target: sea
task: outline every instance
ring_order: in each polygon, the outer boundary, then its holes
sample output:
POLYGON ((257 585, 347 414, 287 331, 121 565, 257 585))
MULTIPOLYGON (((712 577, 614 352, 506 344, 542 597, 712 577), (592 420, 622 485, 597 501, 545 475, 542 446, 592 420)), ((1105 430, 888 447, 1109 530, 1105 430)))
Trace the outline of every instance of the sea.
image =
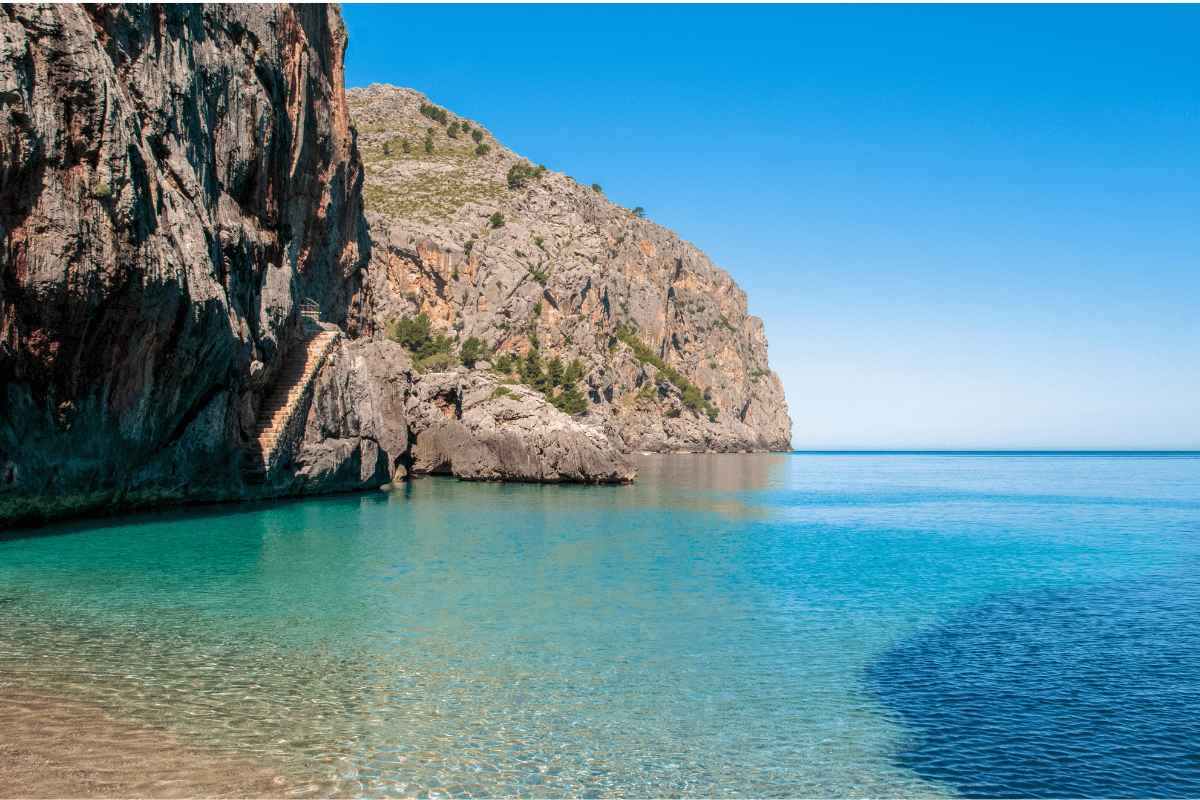
POLYGON ((484 484, 426 477, 392 491, 150 512, 7 533, 0 540, 0 681, 100 705, 118 717, 167 729, 190 743, 287 766, 281 796, 764 797, 1198 797, 1200 788, 1200 453, 798 453, 637 456, 638 478, 631 486, 484 484))

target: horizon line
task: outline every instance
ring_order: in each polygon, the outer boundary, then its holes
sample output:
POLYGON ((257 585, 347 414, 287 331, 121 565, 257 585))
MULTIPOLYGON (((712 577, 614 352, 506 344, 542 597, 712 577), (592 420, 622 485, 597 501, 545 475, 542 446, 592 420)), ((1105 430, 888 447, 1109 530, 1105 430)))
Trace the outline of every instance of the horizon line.
POLYGON ((837 449, 803 450, 797 449, 792 451, 795 454, 924 454, 928 455, 941 454, 960 454, 1045 455, 1193 455, 1200 456, 1200 450, 1194 449, 837 449))

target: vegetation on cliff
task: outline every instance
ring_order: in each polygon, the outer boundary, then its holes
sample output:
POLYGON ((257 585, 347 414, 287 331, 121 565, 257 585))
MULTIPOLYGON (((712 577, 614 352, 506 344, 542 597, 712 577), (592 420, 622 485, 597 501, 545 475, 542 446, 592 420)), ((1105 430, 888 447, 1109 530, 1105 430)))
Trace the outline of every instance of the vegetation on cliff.
POLYGON ((372 284, 377 320, 428 315, 434 326, 482 340, 501 368, 511 358, 512 379, 540 387, 553 382, 546 364, 580 362, 584 376, 572 385, 584 404, 553 387, 554 394, 629 450, 740 450, 788 449, 791 431, 781 384, 769 368, 762 322, 747 313, 745 294, 698 250, 644 217, 644 208, 624 208, 607 200, 598 184, 587 186, 508 151, 476 122, 449 112, 433 126, 434 152, 405 154, 381 146, 397 137, 426 136, 434 103, 413 90, 376 86, 347 92, 366 166, 366 200, 373 244, 372 284), (448 135, 455 123, 471 137, 448 135), (471 144, 490 146, 487 154, 477 156, 471 144))
POLYGON ((700 389, 692 384, 674 368, 670 367, 624 326, 618 326, 614 334, 617 339, 630 347, 637 359, 641 362, 650 364, 657 368, 656 381, 667 380, 680 390, 683 403, 693 410, 702 410, 715 420, 719 413, 717 408, 711 404, 700 389))

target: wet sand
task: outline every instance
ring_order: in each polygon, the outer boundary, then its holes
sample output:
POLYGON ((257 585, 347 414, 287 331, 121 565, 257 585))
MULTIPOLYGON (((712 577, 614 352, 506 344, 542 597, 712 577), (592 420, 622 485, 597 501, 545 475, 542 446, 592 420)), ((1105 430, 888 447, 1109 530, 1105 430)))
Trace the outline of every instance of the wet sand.
POLYGON ((0 684, 0 798, 179 798, 202 797, 241 798, 283 796, 294 782, 277 770, 251 760, 190 745, 167 732, 109 717, 100 708, 76 701, 48 696, 13 685, 0 684))

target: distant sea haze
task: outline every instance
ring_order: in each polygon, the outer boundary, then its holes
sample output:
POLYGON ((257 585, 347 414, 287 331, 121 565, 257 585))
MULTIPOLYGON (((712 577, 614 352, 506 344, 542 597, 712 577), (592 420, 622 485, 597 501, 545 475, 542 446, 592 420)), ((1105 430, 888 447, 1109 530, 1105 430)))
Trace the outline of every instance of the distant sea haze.
POLYGON ((322 794, 405 796, 432 790, 575 797, 756 796, 1182 797, 1200 795, 1200 631, 1200 455, 1193 453, 921 453, 910 452, 639 456, 633 486, 592 487, 415 480, 396 491, 145 514, 0 538, 0 679, 46 695, 88 701, 129 721, 157 726, 201 750, 255 758, 286 777, 279 794, 311 788, 322 794))

